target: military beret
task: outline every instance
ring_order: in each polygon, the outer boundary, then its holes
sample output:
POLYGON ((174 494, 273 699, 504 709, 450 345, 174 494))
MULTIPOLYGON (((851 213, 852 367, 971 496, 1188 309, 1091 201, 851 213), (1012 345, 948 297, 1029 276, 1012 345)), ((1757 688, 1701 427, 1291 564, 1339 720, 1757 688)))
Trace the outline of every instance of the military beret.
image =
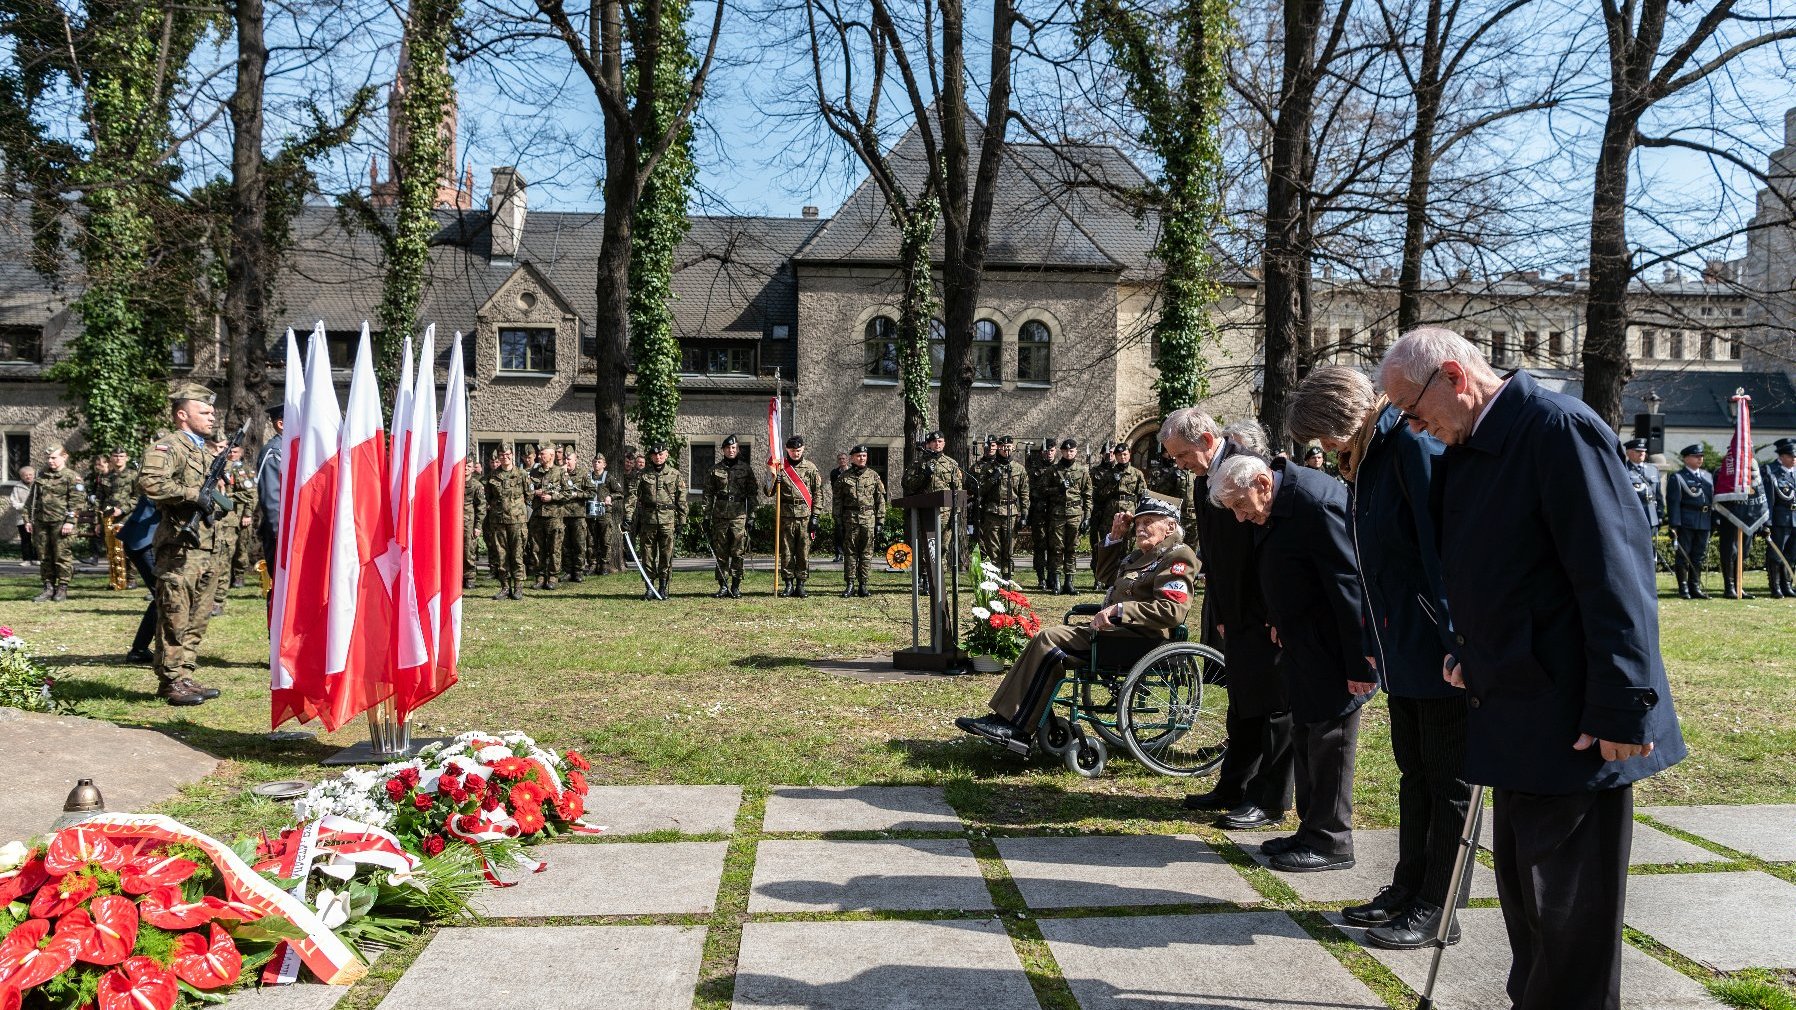
POLYGON ((794 434, 785 441, 785 447, 789 449, 800 448, 804 447, 806 443, 803 436, 794 434))
POLYGON ((985 444, 990 445, 995 445, 999 443, 999 437, 994 434, 988 434, 985 440, 985 444))
POLYGON ((1065 449, 1074 449, 1078 448, 1078 443, 1075 437, 1067 437, 1061 441, 1060 448, 1065 449))
POLYGON ((47 445, 45 452, 46 458, 52 456, 60 455, 65 452, 65 448, 61 443, 53 442, 47 445))
POLYGON ((945 438, 943 434, 940 430, 932 430, 923 434, 922 441, 927 442, 945 438))
POLYGON ((721 444, 724 446, 729 446, 740 445, 736 435, 732 434, 726 436, 721 444))
POLYGON ((203 385, 196 383, 184 383, 173 388, 170 396, 171 402, 178 403, 189 401, 200 401, 211 405, 216 401, 213 392, 203 385))
POLYGON ((669 451, 668 446, 658 443, 651 443, 645 447, 646 452, 651 453, 661 453, 669 451))
POLYGON ((1180 518, 1181 503, 1179 499, 1150 491, 1142 493, 1135 506, 1134 515, 1138 518, 1144 515, 1165 516, 1176 520, 1180 518))
POLYGON ((1124 442, 1120 442, 1115 443, 1113 448, 1115 452, 1122 453, 1128 453, 1132 452, 1131 446, 1124 442))
POLYGON ((1704 455, 1702 444, 1693 444, 1684 448, 1680 454, 1682 456, 1688 456, 1695 455, 1700 456, 1704 455))
POLYGON ((129 450, 122 446, 115 446, 110 451, 110 455, 129 455, 129 450))
POLYGON ((1775 451, 1781 455, 1796 454, 1796 438, 1789 437, 1785 437, 1776 440, 1774 443, 1775 451))
POLYGON ((1312 445, 1307 448, 1304 454, 1306 460, 1312 457, 1319 457, 1324 456, 1324 450, 1319 446, 1312 445))
POLYGON ((271 420, 284 420, 284 403, 276 403, 265 407, 265 415, 271 420))
POLYGON ((1643 438, 1633 438, 1624 443, 1624 449, 1631 450, 1646 451, 1649 447, 1649 443, 1647 439, 1643 438))
POLYGON ((998 444, 1003 445, 1010 445, 1014 444, 1014 440, 1013 436, 1007 434, 998 437, 997 440, 998 444))
POLYGON ((868 447, 863 444, 855 444, 849 451, 850 455, 868 454, 868 447))

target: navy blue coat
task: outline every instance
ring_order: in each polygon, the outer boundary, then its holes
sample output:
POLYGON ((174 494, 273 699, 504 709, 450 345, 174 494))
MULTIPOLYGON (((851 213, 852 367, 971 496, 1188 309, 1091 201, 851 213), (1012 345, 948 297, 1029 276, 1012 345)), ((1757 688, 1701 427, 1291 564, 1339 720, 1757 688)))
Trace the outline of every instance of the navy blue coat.
POLYGON ((1348 531, 1346 488, 1329 474, 1281 458, 1272 464, 1282 477, 1267 522, 1254 530, 1261 587, 1272 627, 1277 630, 1281 647, 1277 662, 1295 722, 1309 723, 1348 715, 1371 696, 1355 696, 1347 688, 1348 681, 1366 681, 1373 678, 1361 650, 1362 595, 1348 531))
POLYGON ((146 496, 140 496, 133 509, 127 516, 122 525, 119 536, 126 551, 141 550, 151 546, 160 521, 161 512, 146 496))
POLYGON ((1691 471, 1686 468, 1681 468, 1666 478, 1664 489, 1667 526, 1696 530, 1710 530, 1713 521, 1712 510, 1715 491, 1713 475, 1703 470, 1691 471))
POLYGON ((1796 527, 1796 470, 1784 468, 1780 461, 1773 460, 1762 465, 1761 473, 1766 494, 1769 499, 1771 512, 1769 524, 1773 529, 1796 527))
POLYGON ((1380 683, 1389 693, 1403 698, 1438 699, 1463 695, 1442 677, 1443 658, 1452 651, 1452 633, 1437 551, 1434 521, 1429 505, 1433 466, 1445 447, 1433 437, 1412 432, 1395 406, 1387 406, 1375 423, 1376 431, 1365 447, 1350 490, 1351 533, 1365 598, 1362 653, 1376 658, 1380 683))
POLYGON ((1442 567, 1469 704, 1466 779, 1487 785, 1541 794, 1566 794, 1625 785, 1673 765, 1686 755, 1660 654, 1658 608, 1649 533, 1615 433, 1582 402, 1542 389, 1528 373, 1517 370, 1466 443, 1448 448, 1437 469, 1434 493, 1442 567), (1597 747, 1572 749, 1581 732, 1614 742, 1655 743, 1652 755, 1622 762, 1604 762, 1597 747))
MULTIPOLYGON (((1230 709, 1247 716, 1262 716, 1287 709, 1284 685, 1275 667, 1278 651, 1266 631, 1268 620, 1260 584, 1260 572, 1255 560, 1254 526, 1238 521, 1230 510, 1216 507, 1209 502, 1208 476, 1194 478, 1194 491, 1198 504, 1196 524, 1205 581, 1204 601, 1201 616, 1205 629, 1201 640, 1224 652, 1230 709), (1226 628, 1226 635, 1216 634, 1218 624, 1226 628)), ((1243 451, 1225 440, 1209 468, 1213 472, 1225 458, 1243 451)))

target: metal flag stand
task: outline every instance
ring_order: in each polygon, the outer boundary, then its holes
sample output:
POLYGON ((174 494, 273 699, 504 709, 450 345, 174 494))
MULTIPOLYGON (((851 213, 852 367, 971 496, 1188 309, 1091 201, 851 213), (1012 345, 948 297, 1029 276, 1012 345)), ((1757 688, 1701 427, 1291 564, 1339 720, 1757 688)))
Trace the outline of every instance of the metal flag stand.
POLYGON ((324 766, 339 766, 377 764, 404 760, 430 744, 447 742, 447 738, 412 739, 410 723, 399 716, 395 700, 390 697, 366 711, 369 739, 353 744, 322 760, 320 764, 324 766))

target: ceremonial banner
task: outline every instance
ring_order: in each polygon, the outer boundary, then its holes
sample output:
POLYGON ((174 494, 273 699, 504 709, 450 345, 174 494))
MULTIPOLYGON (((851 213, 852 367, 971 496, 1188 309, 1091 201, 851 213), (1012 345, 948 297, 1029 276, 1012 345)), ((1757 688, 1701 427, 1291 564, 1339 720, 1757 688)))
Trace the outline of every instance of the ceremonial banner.
POLYGON ((394 696, 400 718, 435 694, 435 661, 441 610, 441 543, 438 512, 440 505, 439 449, 434 376, 434 324, 425 332, 415 384, 407 404, 409 417, 405 424, 405 448, 399 457, 403 479, 395 483, 398 493, 393 548, 400 558, 395 597, 395 647, 394 696))
POLYGON ((329 704, 320 715, 327 730, 332 731, 393 694, 390 661, 392 587, 400 560, 392 554, 392 515, 386 499, 386 454, 368 330, 364 322, 339 443, 339 468, 333 520, 325 672, 329 704))
POLYGON ((468 407, 462 350, 462 333, 456 332, 449 363, 443 412, 439 429, 439 506, 442 605, 435 654, 435 674, 430 691, 409 705, 400 707, 401 715, 456 683, 462 627, 462 588, 464 549, 464 499, 467 478, 468 407))
MULTIPOLYGON (((1752 440, 1750 410, 1751 397, 1740 388, 1731 398, 1736 408, 1735 429, 1726 454, 1715 476, 1715 510, 1746 536, 1751 536, 1767 522, 1769 517, 1762 495, 1760 475, 1752 440)), ((1732 535, 1731 531, 1724 531, 1724 535, 1732 535)))
POLYGON ((784 452, 783 419, 780 395, 776 394, 770 401, 768 418, 769 434, 769 467, 783 473, 806 503, 807 507, 815 508, 809 488, 801 479, 784 452))
MULTIPOLYGON (((288 446, 286 483, 283 488, 278 573, 285 581, 277 587, 274 605, 271 696, 272 725, 277 727, 291 717, 307 722, 318 716, 325 697, 327 630, 325 616, 331 593, 331 572, 341 414, 331 376, 332 372, 321 323, 314 331, 307 352, 300 410, 286 414, 287 431, 295 434, 288 446)), ((289 348, 290 389, 294 358, 289 348)))

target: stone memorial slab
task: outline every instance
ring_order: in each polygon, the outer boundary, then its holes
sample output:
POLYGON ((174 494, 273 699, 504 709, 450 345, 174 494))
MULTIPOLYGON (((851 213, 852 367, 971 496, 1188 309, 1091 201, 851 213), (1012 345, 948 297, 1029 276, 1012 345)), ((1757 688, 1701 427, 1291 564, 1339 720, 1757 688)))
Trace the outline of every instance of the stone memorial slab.
POLYGON ((382 1010, 439 1010, 446 1005, 480 1006, 485 1010, 690 1010, 696 989, 705 933, 702 927, 658 926, 450 927, 439 932, 381 1003, 382 1010))
MULTIPOLYGON (((1397 829, 1355 829, 1354 834, 1355 865, 1352 869, 1302 873, 1274 872, 1280 881, 1291 887, 1303 900, 1311 902, 1353 902, 1372 899, 1383 886, 1390 884, 1397 861, 1397 829)), ((1260 842, 1289 833, 1278 831, 1227 831, 1225 835, 1262 866, 1270 867, 1270 858, 1261 851, 1260 842)), ((1471 896, 1481 898, 1497 896, 1495 874, 1481 863, 1473 871, 1471 896)))
POLYGON ((1768 861, 1781 862, 1796 861, 1796 804, 1735 806, 1714 805, 1646 807, 1640 811, 1658 821, 1733 849, 1768 861))
POLYGON ((1142 836, 1033 837, 996 839, 996 844, 1026 903, 1032 908, 1223 903, 1256 903, 1262 898, 1244 877, 1203 841, 1191 836, 1146 835, 1142 836))
MULTIPOLYGON (((1443 1010, 1482 1010, 1510 1005, 1505 986, 1511 962, 1511 951, 1500 908, 1469 908, 1458 913, 1463 940, 1445 951, 1434 991, 1435 1003, 1443 1010)), ((1720 1006, 1703 986, 1634 947, 1622 947, 1622 1004, 1630 1010, 1693 1010, 1720 1006)), ((1425 987, 1433 949, 1391 951, 1373 946, 1364 940, 1366 930, 1343 923, 1338 916, 1330 912, 1327 917, 1340 931, 1365 947, 1367 952, 1418 993, 1425 987)))
POLYGON ((1648 824, 1636 822, 1633 827, 1630 866, 1727 862, 1726 858, 1702 847, 1675 837, 1648 824))
POLYGON ((537 848, 533 855, 549 864, 543 872, 511 878, 519 881, 515 887, 482 889, 472 903, 475 912, 486 917, 554 917, 708 912, 713 910, 728 842, 697 842, 589 844, 577 843, 550 844, 537 848))
POLYGON ((102 792, 108 811, 137 812, 176 794, 183 785, 204 779, 218 766, 218 759, 158 731, 122 727, 106 721, 0 709, 0 767, 7 768, 7 801, 0 809, 0 839, 27 839, 46 832, 61 814, 66 799, 79 778, 91 778, 102 792))
POLYGON ((301 983, 282 986, 269 986, 240 990, 229 996, 225 1005, 231 1010, 331 1010, 350 990, 351 986, 340 986, 301 983))
POLYGON ((997 921, 907 921, 751 923, 744 926, 737 968, 733 1007, 790 1010, 913 1010, 918 1007, 977 1008, 981 1010, 1036 1010, 1038 1003, 1009 939, 997 921))
POLYGON ((763 829, 768 832, 903 831, 961 832, 965 827, 945 799, 945 791, 939 787, 909 786, 858 786, 850 787, 777 787, 767 799, 763 829))
POLYGON ((1303 1007, 1384 1010, 1385 1004, 1286 914, 1274 911, 1174 916, 1142 916, 1040 920, 1040 927, 1081 1009, 1128 1008, 1151 1010, 1172 1006, 1220 1010, 1266 1010, 1303 1007))
POLYGON ((1760 871, 1635 875, 1629 878, 1625 922, 1687 957, 1721 970, 1735 970, 1750 967, 1796 969, 1796 886, 1760 871))
POLYGON ((805 912, 883 910, 986 909, 994 906, 969 844, 959 839, 870 840, 769 840, 758 844, 748 908, 749 912, 805 912))
POLYGON ((733 833, 742 795, 741 786, 682 786, 656 785, 652 786, 591 786, 585 796, 587 822, 604 826, 606 835, 623 836, 669 831, 692 835, 733 833))

